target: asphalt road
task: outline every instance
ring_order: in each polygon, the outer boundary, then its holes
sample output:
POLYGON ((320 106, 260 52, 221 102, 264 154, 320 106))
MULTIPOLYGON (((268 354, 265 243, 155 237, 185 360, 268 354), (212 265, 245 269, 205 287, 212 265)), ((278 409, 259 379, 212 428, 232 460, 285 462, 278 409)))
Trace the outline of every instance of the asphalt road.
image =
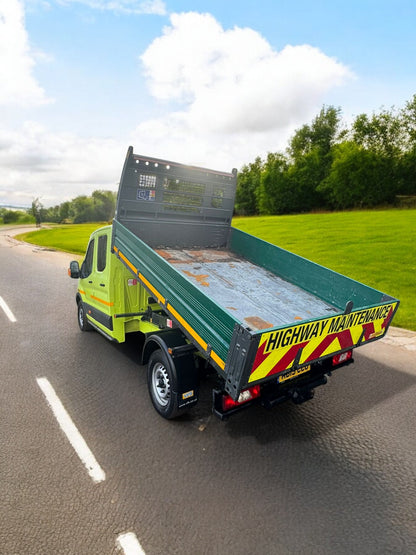
POLYGON ((317 389, 313 400, 301 406, 286 403, 269 412, 256 407, 222 423, 210 414, 210 384, 204 384, 200 402, 191 414, 175 422, 165 421, 155 413, 148 397, 144 368, 138 366, 136 338, 121 347, 111 344, 95 332, 81 333, 77 326, 75 300, 76 282, 67 278, 66 269, 71 256, 22 245, 0 232, 0 294, 16 321, 0 307, 0 486, 0 554, 111 554, 115 553, 178 554, 416 554, 416 361, 414 345, 385 340, 357 349, 354 365, 335 372, 326 386, 317 389), (59 425, 39 385, 38 378, 47 378, 106 476, 102 481, 93 480, 59 425), (132 533, 130 546, 122 543, 123 533, 132 533))

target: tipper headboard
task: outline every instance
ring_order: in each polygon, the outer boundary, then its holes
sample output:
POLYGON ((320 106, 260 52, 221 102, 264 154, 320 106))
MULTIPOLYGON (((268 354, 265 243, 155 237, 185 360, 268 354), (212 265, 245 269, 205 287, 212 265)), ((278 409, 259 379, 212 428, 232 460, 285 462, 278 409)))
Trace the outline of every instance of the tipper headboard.
POLYGON ((129 147, 120 180, 115 219, 153 248, 157 247, 186 248, 223 247, 227 245, 233 212, 236 187, 237 173, 235 169, 230 173, 217 171, 134 154, 133 147, 129 147))

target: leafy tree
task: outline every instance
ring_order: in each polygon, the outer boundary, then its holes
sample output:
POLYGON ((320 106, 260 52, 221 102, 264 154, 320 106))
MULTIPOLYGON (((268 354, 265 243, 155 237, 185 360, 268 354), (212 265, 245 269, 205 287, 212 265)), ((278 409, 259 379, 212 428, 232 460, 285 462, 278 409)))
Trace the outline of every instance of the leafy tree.
POLYGON ((7 224, 33 224, 35 220, 32 215, 30 215, 26 212, 19 210, 11 210, 4 208, 0 208, 0 222, 7 224))
POLYGON ((116 193, 109 191, 97 190, 93 192, 91 197, 83 196, 79 196, 72 200, 69 206, 67 204, 62 210, 62 214, 73 219, 74 223, 79 223, 99 221, 109 221, 114 217, 116 198, 116 193))
POLYGON ((416 195, 416 147, 402 155, 399 162, 399 168, 400 180, 398 184, 398 189, 397 193, 403 195, 416 195))
POLYGON ((37 198, 32 201, 31 209, 28 211, 35 219, 37 227, 41 225, 42 217, 42 212, 43 206, 41 202, 40 203, 39 198, 37 198))
POLYGON ((406 141, 405 132, 399 117, 394 114, 393 110, 384 110, 379 114, 374 114, 370 117, 365 114, 357 116, 352 127, 352 138, 354 142, 363 147, 374 152, 381 154, 389 158, 393 158, 398 155, 402 151, 406 141))
POLYGON ((408 195, 416 195, 416 93, 411 100, 407 102, 401 113, 401 123, 406 135, 405 151, 400 158, 399 163, 400 173, 399 194, 408 195))
POLYGON ((4 224, 10 224, 18 222, 19 218, 19 212, 14 210, 10 210, 4 209, 1 214, 3 221, 4 224))
POLYGON ((390 183, 390 178, 387 172, 388 161, 381 154, 367 149, 351 141, 347 141, 334 147, 334 159, 329 174, 319 187, 329 207, 337 209, 342 209, 364 207, 373 207, 385 203, 393 202, 395 193, 390 183))
POLYGON ((45 221, 59 223, 60 221, 60 208, 58 204, 57 206, 51 207, 44 211, 45 212, 43 216, 42 215, 42 220, 45 221))
POLYGON ((93 198, 82 195, 73 199, 72 203, 73 219, 74 223, 83 223, 95 221, 94 216, 94 207, 93 198))
POLYGON ((258 197, 259 214, 273 214, 284 213, 290 211, 292 206, 290 195, 290 183, 287 176, 288 162, 285 156, 279 153, 269 153, 261 174, 260 187, 258 197))
POLYGON ((92 194, 92 201, 93 199, 95 217, 96 221, 110 221, 114 217, 116 201, 116 194, 111 191, 96 190, 92 194))
POLYGON ((322 198, 318 188, 325 176, 322 167, 322 160, 317 149, 315 149, 306 154, 294 164, 288 168, 288 175, 291 185, 291 192, 292 204, 290 212, 307 212, 318 208, 322 208, 322 198))
POLYGON ((322 109, 310 125, 304 125, 295 133, 290 142, 288 150, 292 163, 288 169, 288 175, 291 182, 291 211, 309 211, 313 209, 322 207, 322 197, 319 190, 319 186, 329 173, 332 162, 332 150, 335 143, 344 133, 341 129, 340 109, 330 106, 322 109))
MULTIPOLYGON (((390 198, 406 189, 408 180, 407 167, 409 160, 404 158, 409 142, 409 134, 404 124, 403 113, 398 114, 393 110, 383 110, 378 114, 374 114, 370 117, 365 114, 359 115, 354 122, 352 128, 352 137, 355 143, 378 156, 383 170, 383 174, 380 183, 381 190, 379 195, 374 196, 387 196, 383 192, 390 198)), ((378 170, 375 169, 375 176, 378 170)))
POLYGON ((70 219, 71 215, 71 203, 67 201, 67 202, 62 203, 59 207, 59 222, 63 222, 70 219))
POLYGON ((251 215, 258 214, 258 197, 260 193, 261 174, 262 174, 263 163, 260 157, 257 157, 254 162, 244 166, 241 170, 238 175, 235 205, 235 212, 242 215, 251 215))
POLYGON ((309 153, 316 150, 321 158, 325 158, 330 152, 332 147, 336 142, 344 133, 341 129, 341 110, 332 106, 327 107, 323 107, 318 115, 314 119, 310 125, 303 125, 300 129, 296 131, 289 144, 288 152, 292 159, 295 163, 309 153))

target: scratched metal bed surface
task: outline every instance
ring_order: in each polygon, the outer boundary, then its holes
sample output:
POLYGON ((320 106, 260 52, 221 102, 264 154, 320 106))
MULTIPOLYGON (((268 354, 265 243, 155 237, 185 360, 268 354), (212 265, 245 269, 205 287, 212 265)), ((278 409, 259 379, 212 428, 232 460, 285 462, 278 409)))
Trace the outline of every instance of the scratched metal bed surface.
POLYGON ((172 264, 205 293, 218 304, 229 311, 236 320, 244 323, 254 330, 259 330, 294 323, 301 320, 326 316, 340 310, 295 285, 248 261, 237 257, 228 251, 222 250, 181 250, 165 249, 156 251, 172 264))

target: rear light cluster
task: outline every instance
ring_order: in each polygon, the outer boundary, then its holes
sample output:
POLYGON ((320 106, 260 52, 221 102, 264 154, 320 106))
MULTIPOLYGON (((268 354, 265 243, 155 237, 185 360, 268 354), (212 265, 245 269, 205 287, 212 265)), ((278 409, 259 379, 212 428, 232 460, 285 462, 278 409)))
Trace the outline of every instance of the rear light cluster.
POLYGON ((335 366, 348 361, 353 358, 352 357, 352 353, 354 351, 350 350, 343 353, 333 356, 332 361, 332 365, 335 366))
POLYGON ((242 405, 256 398, 260 397, 261 391, 260 385, 256 385, 242 391, 239 396, 237 401, 235 401, 228 395, 222 395, 222 407, 223 411, 227 411, 242 405))

